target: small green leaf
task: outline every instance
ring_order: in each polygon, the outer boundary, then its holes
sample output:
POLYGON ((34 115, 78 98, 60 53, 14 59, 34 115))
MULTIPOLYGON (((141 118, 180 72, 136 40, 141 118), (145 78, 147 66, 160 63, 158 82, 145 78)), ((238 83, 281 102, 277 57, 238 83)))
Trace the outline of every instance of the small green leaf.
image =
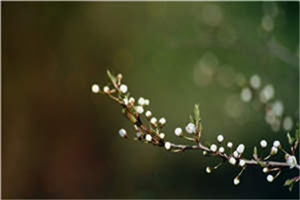
POLYGON ((296 180, 292 179, 287 179, 284 184, 284 186, 288 186, 294 182, 296 180))
POLYGON ((291 192, 293 188, 294 183, 292 183, 289 187, 289 191, 291 192))
POLYGON ((107 74, 110 79, 115 86, 116 83, 116 77, 112 75, 110 71, 108 70, 107 69, 107 74))
POLYGON ((295 139, 298 140, 299 140, 300 134, 299 127, 297 127, 295 134, 295 139))
POLYGON ((194 117, 197 125, 198 122, 199 124, 200 118, 200 112, 199 105, 197 104, 195 104, 194 109, 194 117))
POLYGON ((258 147, 254 146, 253 157, 256 158, 258 154, 257 153, 257 148, 258 147))
POLYGON ((295 140, 295 138, 291 137, 290 133, 287 133, 287 136, 289 144, 292 145, 295 140))
POLYGON ((189 117, 190 122, 193 123, 194 123, 194 120, 191 114, 189 117))
POLYGON ((262 167, 265 167, 265 164, 262 162, 258 160, 257 159, 257 163, 262 167))

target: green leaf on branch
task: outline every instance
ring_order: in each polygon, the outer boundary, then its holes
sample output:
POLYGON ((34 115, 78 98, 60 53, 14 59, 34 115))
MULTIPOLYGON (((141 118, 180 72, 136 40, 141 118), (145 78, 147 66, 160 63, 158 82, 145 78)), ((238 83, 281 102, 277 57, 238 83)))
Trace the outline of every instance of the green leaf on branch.
POLYGON ((117 80, 115 76, 111 74, 112 73, 108 70, 107 69, 107 74, 113 84, 116 85, 116 82, 117 80))
POLYGON ((294 143, 295 139, 296 138, 294 138, 289 134, 291 133, 287 133, 287 136, 289 144, 292 145, 294 143))
POLYGON ((191 114, 189 117, 190 122, 193 123, 194 123, 194 120, 191 114))
POLYGON ((197 125, 198 122, 199 124, 200 118, 200 112, 199 105, 197 104, 195 104, 194 109, 194 117, 197 125))
POLYGON ((258 154, 257 153, 257 148, 258 147, 254 146, 253 156, 256 160, 258 154))
POLYGON ((289 190, 292 191, 294 183, 295 183, 295 179, 287 179, 284 184, 284 186, 289 186, 289 190))

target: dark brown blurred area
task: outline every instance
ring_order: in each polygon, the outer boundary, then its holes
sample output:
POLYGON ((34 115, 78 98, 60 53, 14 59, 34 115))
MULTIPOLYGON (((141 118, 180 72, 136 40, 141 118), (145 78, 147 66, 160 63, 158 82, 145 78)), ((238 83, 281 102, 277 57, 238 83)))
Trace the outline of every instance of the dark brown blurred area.
MULTIPOLYGON (((116 134, 120 127, 128 128, 129 124, 122 116, 118 106, 103 96, 93 95, 90 90, 91 84, 95 82, 104 84, 108 81, 105 71, 110 68, 113 72, 121 72, 133 93, 149 97, 156 113, 170 120, 170 135, 177 122, 183 124, 193 106, 193 102, 200 101, 205 113, 207 129, 213 133, 223 129, 236 141, 246 141, 251 145, 259 140, 263 132, 269 139, 275 136, 260 118, 253 112, 248 122, 242 122, 247 128, 239 127, 230 120, 226 121, 223 114, 215 116, 219 111, 223 98, 223 89, 216 85, 206 88, 197 88, 192 80, 193 64, 206 50, 212 50, 218 55, 220 61, 230 63, 236 71, 247 74, 260 73, 277 84, 279 96, 288 101, 287 110, 294 114, 299 107, 299 84, 298 68, 292 67, 269 54, 266 46, 263 42, 265 36, 258 37, 254 26, 260 25, 261 3, 215 3, 223 14, 212 21, 213 25, 205 25, 210 19, 199 20, 207 3, 158 3, 142 2, 138 3, 88 2, 3 2, 2 7, 2 197, 7 198, 299 198, 299 187, 292 192, 281 186, 283 179, 278 183, 268 184, 259 169, 250 169, 243 178, 241 186, 237 188, 232 185, 232 178, 239 172, 227 166, 209 177, 203 170, 213 159, 205 160, 195 152, 188 155, 174 155, 151 146, 123 140, 116 134), (232 28, 235 32, 227 31, 232 28)), ((286 13, 275 31, 281 41, 296 54, 299 42, 298 38, 299 24, 297 4, 289 5, 282 3, 277 6, 286 13)))

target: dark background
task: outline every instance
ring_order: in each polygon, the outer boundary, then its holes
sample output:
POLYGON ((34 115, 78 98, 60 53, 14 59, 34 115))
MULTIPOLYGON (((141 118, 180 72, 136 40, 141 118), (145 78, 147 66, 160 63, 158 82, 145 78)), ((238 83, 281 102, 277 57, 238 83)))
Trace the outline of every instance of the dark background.
POLYGON ((153 3, 147 2, 133 3, 91 2, 55 3, 3 2, 2 7, 2 194, 4 198, 299 198, 298 184, 291 193, 282 186, 289 173, 283 174, 272 183, 268 183, 260 167, 249 167, 241 179, 241 184, 236 188, 231 182, 239 170, 226 165, 209 175, 205 173, 205 166, 217 164, 218 159, 205 157, 199 152, 188 152, 181 154, 173 154, 162 149, 129 140, 125 141, 118 136, 118 130, 123 127, 134 134, 133 130, 120 111, 120 107, 104 96, 92 94, 90 88, 94 81, 102 85, 107 84, 106 69, 123 74, 132 94, 136 97, 142 96, 151 99, 150 109, 157 117, 165 116, 168 120, 166 131, 167 137, 179 143, 183 141, 174 136, 173 131, 176 126, 184 127, 195 102, 200 104, 205 131, 203 140, 213 142, 220 131, 228 141, 246 144, 246 156, 251 157, 253 148, 263 137, 271 144, 274 139, 278 139, 287 147, 285 131, 273 132, 265 122, 263 109, 255 110, 252 106, 239 100, 239 89, 231 82, 234 75, 241 74, 248 79, 252 74, 258 74, 264 83, 272 83, 276 90, 276 97, 282 100, 287 114, 297 120, 299 113, 299 3, 205 3, 201 2, 187 3, 153 3), (217 75, 212 77, 197 73, 195 67, 200 60, 206 58, 217 75), (261 23, 266 15, 272 19, 261 23))

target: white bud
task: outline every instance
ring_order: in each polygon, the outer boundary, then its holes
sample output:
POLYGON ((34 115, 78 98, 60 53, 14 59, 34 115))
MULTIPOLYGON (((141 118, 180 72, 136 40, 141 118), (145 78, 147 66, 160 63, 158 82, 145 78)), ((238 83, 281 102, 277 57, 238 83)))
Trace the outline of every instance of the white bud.
POLYGON ((213 143, 210 147, 210 149, 212 152, 216 152, 217 150, 217 146, 214 144, 213 143))
POLYGON ((94 93, 98 93, 100 90, 99 85, 95 84, 93 84, 91 88, 92 92, 94 93))
POLYGON ((259 76, 257 75, 253 75, 250 79, 250 86, 251 84, 252 88, 257 89, 261 86, 261 80, 259 76))
POLYGON ((224 139, 223 135, 219 135, 217 136, 217 140, 220 144, 224 139))
POLYGON ((210 167, 206 167, 206 173, 209 173, 207 174, 211 173, 211 168, 210 167))
POLYGON ((174 130, 176 131, 174 131, 176 136, 182 136, 182 129, 179 127, 174 130))
POLYGON ((163 125, 166 123, 166 119, 164 118, 160 118, 159 122, 162 126, 163 125))
POLYGON ((238 185, 240 182, 239 178, 234 178, 234 182, 233 180, 234 185, 238 185))
POLYGON ((269 168, 265 167, 264 167, 262 171, 264 172, 262 173, 265 173, 269 172, 269 168))
POLYGON ((237 158, 239 157, 239 153, 236 151, 234 151, 233 154, 234 157, 237 158))
POLYGON ((273 146, 278 148, 280 146, 280 142, 277 140, 273 142, 273 146))
POLYGON ((120 129, 119 131, 119 135, 122 137, 126 137, 127 135, 127 133, 125 129, 120 129))
POLYGON ((261 147, 263 148, 267 147, 267 143, 266 140, 261 140, 260 143, 261 147))
POLYGON ((123 84, 120 86, 120 90, 122 93, 126 93, 128 90, 128 89, 127 85, 123 84))
POLYGON ((123 103, 126 105, 128 105, 128 101, 129 102, 127 97, 123 99, 123 103))
POLYGON ((227 147, 231 149, 233 147, 233 143, 232 142, 228 142, 227 145, 227 147))
POLYGON ((165 146, 164 144, 166 150, 170 150, 172 145, 171 144, 170 142, 165 142, 165 146))
POLYGON ((272 155, 273 155, 277 154, 278 150, 278 148, 274 146, 272 146, 270 153, 272 155))
POLYGON ((245 160, 241 159, 240 158, 239 165, 242 167, 244 167, 246 163, 245 160))
POLYGON ((137 113, 142 114, 144 111, 143 107, 141 106, 136 106, 136 109, 137 113))
POLYGON ((110 91, 109 87, 108 86, 104 86, 103 90, 105 93, 109 93, 110 91))
POLYGON ((292 117, 288 116, 284 118, 283 123, 283 128, 287 131, 288 131, 292 130, 293 126, 293 121, 292 117))
POLYGON ((139 139, 142 135, 142 133, 141 132, 137 132, 136 135, 139 139))
POLYGON ((144 99, 144 105, 149 106, 150 104, 150 100, 148 99, 144 99))
POLYGON ((138 104, 142 106, 145 104, 145 99, 142 97, 141 96, 138 100, 138 104))
POLYGON ((185 127, 187 128, 185 128, 187 133, 192 134, 196 132, 196 128, 195 124, 191 123, 190 123, 185 127))
POLYGON ((207 151, 203 151, 203 154, 204 156, 207 155, 207 151))
POLYGON ((165 134, 164 133, 160 133, 159 136, 162 140, 163 139, 165 138, 165 134))
POLYGON ((271 175, 269 175, 268 174, 267 179, 268 182, 272 182, 274 179, 275 178, 271 175))
POLYGON ((152 115, 151 111, 146 111, 145 115, 146 115, 147 118, 150 118, 152 115))
POLYGON ((290 169, 294 168, 297 164, 297 161, 295 156, 290 156, 292 155, 287 154, 286 158, 287 162, 290 167, 290 169))
POLYGON ((219 147, 219 150, 217 150, 221 153, 224 153, 225 151, 224 147, 219 147))
POLYGON ((243 88, 241 92, 241 97, 242 101, 247 102, 249 102, 252 98, 252 91, 248 88, 243 88))
POLYGON ((245 145, 244 144, 240 144, 237 148, 237 152, 241 154, 243 153, 245 149, 245 145))
POLYGON ((158 120, 154 117, 152 117, 150 121, 153 125, 156 125, 157 121, 158 120))
POLYGON ((132 97, 129 98, 129 103, 134 104, 135 103, 135 99, 132 97))
POLYGON ((152 140, 152 136, 149 134, 147 134, 145 138, 147 141, 151 142, 152 140))
POLYGON ((236 159, 234 157, 230 157, 229 159, 229 163, 233 165, 237 164, 236 163, 236 159))

